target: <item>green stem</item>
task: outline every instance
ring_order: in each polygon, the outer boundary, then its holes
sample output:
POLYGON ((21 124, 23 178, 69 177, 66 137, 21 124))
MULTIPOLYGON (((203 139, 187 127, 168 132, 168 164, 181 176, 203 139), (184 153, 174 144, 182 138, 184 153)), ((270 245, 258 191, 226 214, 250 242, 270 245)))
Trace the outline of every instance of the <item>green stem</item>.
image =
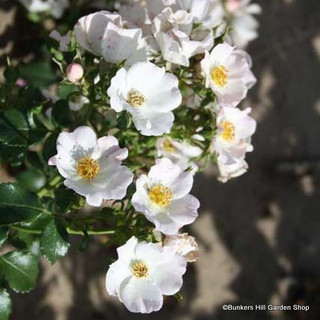
MULTIPOLYGON (((27 232, 27 233, 39 235, 41 234, 43 230, 31 229, 19 226, 11 226, 12 229, 19 231, 27 232)), ((103 235, 114 234, 116 230, 112 230, 108 229, 109 230, 88 230, 87 233, 89 235, 103 235)), ((75 230, 69 227, 66 228, 66 229, 69 234, 78 235, 84 235, 84 232, 80 230, 75 230)))
POLYGON ((48 189, 52 189, 58 184, 61 182, 62 178, 60 175, 56 175, 42 188, 37 192, 38 197, 40 197, 40 198, 44 196, 48 193, 48 189))

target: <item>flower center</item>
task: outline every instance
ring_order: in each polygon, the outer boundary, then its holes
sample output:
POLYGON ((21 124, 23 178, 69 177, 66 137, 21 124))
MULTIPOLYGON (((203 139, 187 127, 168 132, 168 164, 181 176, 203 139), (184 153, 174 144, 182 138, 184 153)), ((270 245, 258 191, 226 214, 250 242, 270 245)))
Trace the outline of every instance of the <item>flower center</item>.
POLYGON ((140 261, 136 261, 138 262, 135 262, 132 268, 133 275, 138 278, 144 278, 148 276, 148 268, 146 264, 140 261))
POLYGON ((150 189, 148 194, 151 200, 156 204, 161 207, 165 207, 169 205, 171 202, 173 197, 173 193, 171 189, 160 184, 157 184, 150 189))
POLYGON ((223 130, 220 136, 221 136, 221 138, 229 142, 233 141, 235 138, 235 127, 232 123, 228 121, 225 121, 220 124, 222 125, 220 125, 223 130))
POLYGON ((213 82, 217 85, 221 87, 225 87, 227 83, 228 77, 228 71, 225 67, 221 65, 221 66, 213 68, 211 71, 211 78, 213 82))
POLYGON ((175 152, 176 149, 173 144, 170 140, 166 138, 163 142, 163 147, 164 151, 168 152, 166 153, 171 153, 175 152))
POLYGON ((139 91, 133 89, 129 91, 127 102, 133 107, 140 107, 144 105, 146 103, 147 99, 144 95, 139 92, 139 91))
POLYGON ((78 175, 83 178, 87 179, 91 179, 95 177, 98 174, 99 170, 99 164, 94 160, 90 157, 85 157, 78 160, 77 171, 78 175))

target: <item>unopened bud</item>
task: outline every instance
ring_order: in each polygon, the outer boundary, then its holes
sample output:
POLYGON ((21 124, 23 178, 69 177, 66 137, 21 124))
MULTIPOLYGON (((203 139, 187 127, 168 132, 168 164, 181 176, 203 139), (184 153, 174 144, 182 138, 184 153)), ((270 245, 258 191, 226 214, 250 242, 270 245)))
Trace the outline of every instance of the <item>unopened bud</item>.
POLYGON ((83 76, 84 72, 83 68, 80 64, 76 63, 71 63, 73 64, 68 65, 66 70, 67 78, 70 82, 74 83, 80 80, 83 76))

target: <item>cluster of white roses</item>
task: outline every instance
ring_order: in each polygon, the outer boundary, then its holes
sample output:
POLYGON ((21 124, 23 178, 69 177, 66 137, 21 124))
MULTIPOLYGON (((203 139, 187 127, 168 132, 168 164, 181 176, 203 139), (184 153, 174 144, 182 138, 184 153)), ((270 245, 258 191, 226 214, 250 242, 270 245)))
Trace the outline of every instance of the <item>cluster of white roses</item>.
MULTIPOLYGON (((190 194, 193 183, 193 176, 198 167, 194 160, 203 153, 202 149, 187 142, 176 140, 169 136, 175 120, 174 110, 182 104, 183 96, 179 88, 179 78, 172 73, 179 67, 186 68, 190 65, 190 58, 198 54, 200 61, 198 73, 203 80, 204 86, 218 98, 214 111, 216 118, 216 133, 211 143, 212 151, 216 153, 221 182, 246 172, 247 166, 245 156, 246 152, 252 151, 251 138, 257 123, 248 115, 249 109, 242 111, 236 107, 246 96, 248 90, 257 82, 251 71, 251 60, 247 53, 232 46, 229 41, 215 45, 215 37, 222 36, 217 30, 222 26, 219 14, 222 2, 214 0, 146 0, 120 6, 120 14, 100 11, 81 18, 74 28, 75 39, 82 49, 110 63, 124 63, 111 80, 107 93, 110 99, 110 106, 117 113, 125 111, 130 114, 135 128, 144 136, 157 136, 157 159, 147 174, 141 174, 135 181, 136 190, 130 201, 137 212, 141 213, 166 237, 162 244, 139 242, 134 236, 118 249, 118 260, 111 265, 106 278, 106 287, 109 294, 116 296, 130 311, 146 313, 159 310, 163 303, 163 295, 175 295, 182 287, 182 277, 186 270, 186 261, 194 261, 197 257, 197 246, 193 238, 179 232, 182 227, 195 221, 198 215, 199 201, 190 194)), ((128 149, 120 147, 117 139, 110 135, 98 139, 93 129, 83 126, 70 133, 62 132, 57 139, 57 154, 49 160, 49 165, 54 165, 65 179, 65 186, 84 196, 89 205, 100 206, 104 200, 119 200, 126 196, 127 189, 134 179, 133 172, 122 163, 129 155, 128 149)), ((77 64, 67 67, 67 78, 72 82, 78 81, 83 75, 77 64)), ((228 1, 227 7, 232 11, 250 1, 228 1)), ((194 134, 193 139, 202 140, 201 134, 194 134)))
MULTIPOLYGON (((197 42, 205 40, 207 46, 210 46, 211 39, 207 30, 208 29, 219 27, 218 32, 222 32, 226 25, 223 21, 227 21, 232 28, 230 35, 234 43, 238 48, 242 48, 246 47, 248 43, 257 38, 258 21, 253 16, 261 13, 261 7, 257 4, 250 4, 251 0, 143 0, 121 0, 116 3, 123 17, 134 25, 142 27, 146 30, 150 27, 152 20, 157 16, 154 26, 156 30, 156 38, 159 43, 168 41, 167 37, 162 31, 167 29, 167 22, 175 26, 175 30, 172 31, 172 35, 175 35, 183 48, 183 52, 180 60, 187 63, 187 58, 203 48, 197 46, 197 42), (196 23, 201 23, 202 28, 191 32, 189 23, 192 19, 196 23), (182 45, 189 39, 194 41, 186 46, 182 45), (184 13, 182 11, 187 11, 192 14, 192 18, 184 13), (181 13, 173 14, 172 9, 176 11, 180 9, 181 13), (161 13, 165 6, 170 6, 171 9, 167 9, 161 13)), ((70 5, 70 0, 18 0, 31 12, 50 12, 54 18, 61 18, 64 12, 70 5)), ((101 7, 99 1, 92 1, 88 1, 92 7, 101 7)), ((165 52, 165 46, 161 46, 165 52)))
MULTIPOLYGON (((111 265, 106 278, 106 287, 109 294, 117 296, 130 311, 146 313, 159 310, 163 302, 163 295, 172 295, 178 292, 182 285, 182 276, 186 270, 186 261, 195 261, 198 249, 194 239, 186 234, 178 234, 180 228, 193 222, 198 215, 199 201, 193 196, 189 194, 193 184, 193 176, 191 172, 183 171, 179 165, 175 164, 168 158, 158 159, 147 175, 141 175, 136 181, 136 191, 132 198, 132 204, 137 211, 143 213, 148 220, 154 223, 156 229, 167 236, 163 245, 143 242, 139 243, 134 236, 123 246, 118 249, 119 259, 111 265)), ((127 167, 122 165, 122 161, 128 156, 128 149, 120 148, 116 138, 111 135, 97 139, 93 130, 89 127, 80 127, 70 133, 64 132, 60 134, 57 143, 57 154, 49 160, 49 164, 57 166, 60 173, 66 180, 64 184, 86 198, 87 203, 93 206, 100 206, 105 198, 114 200, 123 199, 126 194, 127 188, 133 180, 133 175, 127 167)))

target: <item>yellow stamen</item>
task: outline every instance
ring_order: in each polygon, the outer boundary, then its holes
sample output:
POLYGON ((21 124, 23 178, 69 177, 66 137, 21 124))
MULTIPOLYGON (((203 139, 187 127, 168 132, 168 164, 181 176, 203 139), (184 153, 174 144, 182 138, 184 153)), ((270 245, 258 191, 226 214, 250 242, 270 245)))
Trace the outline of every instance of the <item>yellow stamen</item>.
POLYGON ((171 153, 175 152, 176 149, 173 144, 170 140, 166 138, 163 142, 163 147, 164 151, 168 152, 166 153, 171 153))
POLYGON ((140 107, 144 105, 146 103, 147 99, 147 98, 138 91, 136 90, 130 90, 127 101, 132 107, 140 107))
POLYGON ((98 174, 99 170, 99 163, 90 157, 85 157, 78 160, 77 171, 78 175, 83 178, 87 179, 91 179, 95 177, 98 174))
POLYGON ((211 78, 213 82, 217 85, 221 87, 225 87, 227 83, 228 79, 228 71, 223 65, 216 67, 211 70, 211 78))
POLYGON ((136 261, 132 268, 132 272, 135 277, 140 278, 144 278, 148 276, 148 269, 147 265, 143 262, 139 261, 136 261))
POLYGON ((169 205, 171 202, 173 197, 173 193, 171 189, 160 184, 157 184, 150 189, 148 194, 151 200, 157 205, 161 207, 165 207, 169 205))
POLYGON ((233 141, 235 138, 235 126, 229 121, 225 121, 220 124, 222 125, 220 125, 223 130, 220 136, 221 136, 221 138, 229 142, 233 141))

